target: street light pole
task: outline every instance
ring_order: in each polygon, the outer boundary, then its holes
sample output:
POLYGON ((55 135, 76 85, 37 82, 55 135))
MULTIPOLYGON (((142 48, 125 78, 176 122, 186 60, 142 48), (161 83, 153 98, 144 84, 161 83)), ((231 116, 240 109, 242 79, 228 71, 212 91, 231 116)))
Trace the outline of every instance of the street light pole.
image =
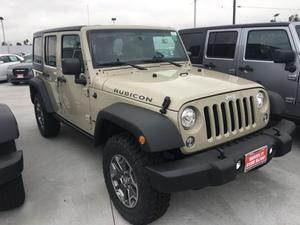
POLYGON ((4 18, 2 17, 0 17, 1 24, 2 28, 3 37, 3 41, 7 46, 8 54, 9 52, 9 45, 6 41, 4 27, 3 22, 4 18))
POLYGON ((233 24, 236 24, 236 0, 233 0, 233 24))
POLYGON ((194 0, 194 29, 196 26, 197 20, 196 22, 197 18, 197 0, 194 0))

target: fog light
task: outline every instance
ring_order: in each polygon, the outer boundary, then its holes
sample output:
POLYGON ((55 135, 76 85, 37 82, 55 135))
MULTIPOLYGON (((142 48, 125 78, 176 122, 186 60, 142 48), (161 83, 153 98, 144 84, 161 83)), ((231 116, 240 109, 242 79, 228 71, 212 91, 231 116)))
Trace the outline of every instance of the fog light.
POLYGON ((270 147, 269 154, 271 155, 273 153, 273 149, 271 148, 270 147))
POLYGON ((195 141, 195 138, 192 136, 191 136, 187 138, 186 142, 186 146, 189 148, 190 148, 194 145, 195 141))
POLYGON ((267 114, 268 113, 264 114, 263 118, 263 122, 266 123, 267 123, 269 119, 269 115, 267 114))
POLYGON ((241 166, 241 160, 239 160, 236 164, 236 170, 239 170, 241 166))

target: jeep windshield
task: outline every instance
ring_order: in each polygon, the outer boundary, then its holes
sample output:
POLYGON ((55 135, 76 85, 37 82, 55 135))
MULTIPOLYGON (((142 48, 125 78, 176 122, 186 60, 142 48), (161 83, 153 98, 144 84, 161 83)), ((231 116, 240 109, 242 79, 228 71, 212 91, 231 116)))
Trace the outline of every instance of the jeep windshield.
POLYGON ((107 67, 125 65, 143 64, 161 62, 167 62, 177 66, 180 64, 174 62, 188 61, 188 59, 183 46, 178 36, 177 32, 169 30, 147 30, 135 29, 125 30, 93 30, 88 32, 89 44, 92 56, 93 64, 95 68, 107 67))

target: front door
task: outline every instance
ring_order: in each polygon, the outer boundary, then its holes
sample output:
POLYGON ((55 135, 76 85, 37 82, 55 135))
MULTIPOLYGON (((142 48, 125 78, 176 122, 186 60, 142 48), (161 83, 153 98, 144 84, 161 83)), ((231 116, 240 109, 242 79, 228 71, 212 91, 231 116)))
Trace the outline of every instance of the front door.
POLYGON ((82 69, 82 74, 79 76, 86 76, 83 60, 80 37, 79 33, 64 33, 60 35, 61 56, 59 62, 59 76, 58 80, 60 92, 60 99, 62 106, 63 116, 67 121, 80 128, 87 133, 91 133, 90 101, 89 96, 89 90, 88 85, 90 84, 84 85, 75 83, 75 76, 71 75, 64 75, 62 72, 62 60, 65 58, 77 58, 81 61, 82 69))
POLYGON ((237 68, 238 76, 255 81, 263 85, 268 90, 279 93, 282 96, 286 103, 286 114, 291 115, 295 114, 295 108, 298 85, 299 67, 296 62, 297 70, 293 72, 285 71, 285 64, 280 64, 274 63, 273 58, 274 50, 278 49, 295 50, 295 46, 288 27, 273 27, 271 28, 247 28, 243 29, 243 42, 240 46, 245 46, 241 49, 239 59, 241 59, 237 68))
POLYGON ((236 75, 237 52, 238 52, 237 44, 239 43, 241 29, 228 29, 224 30, 212 30, 208 31, 206 40, 205 51, 203 62, 203 66, 208 69, 210 69, 234 75, 236 75))

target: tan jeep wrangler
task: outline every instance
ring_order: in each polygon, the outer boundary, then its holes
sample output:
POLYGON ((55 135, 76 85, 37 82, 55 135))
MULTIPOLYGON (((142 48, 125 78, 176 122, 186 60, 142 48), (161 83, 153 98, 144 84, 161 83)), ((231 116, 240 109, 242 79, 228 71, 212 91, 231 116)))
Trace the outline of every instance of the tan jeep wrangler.
POLYGON ((178 33, 171 28, 136 26, 77 26, 42 31, 34 34, 33 66, 35 76, 30 83, 31 99, 34 105, 38 127, 43 137, 53 137, 59 133, 61 122, 73 127, 94 140, 96 146, 104 144, 103 157, 103 170, 107 189, 115 206, 123 217, 133 224, 147 224, 162 216, 168 209, 171 192, 221 185, 235 179, 238 173, 245 173, 265 165, 274 157, 282 156, 291 151, 292 140, 290 136, 295 127, 293 123, 286 120, 281 121, 273 127, 269 126, 270 110, 279 111, 280 100, 277 94, 267 92, 261 85, 233 76, 192 67, 178 33))

